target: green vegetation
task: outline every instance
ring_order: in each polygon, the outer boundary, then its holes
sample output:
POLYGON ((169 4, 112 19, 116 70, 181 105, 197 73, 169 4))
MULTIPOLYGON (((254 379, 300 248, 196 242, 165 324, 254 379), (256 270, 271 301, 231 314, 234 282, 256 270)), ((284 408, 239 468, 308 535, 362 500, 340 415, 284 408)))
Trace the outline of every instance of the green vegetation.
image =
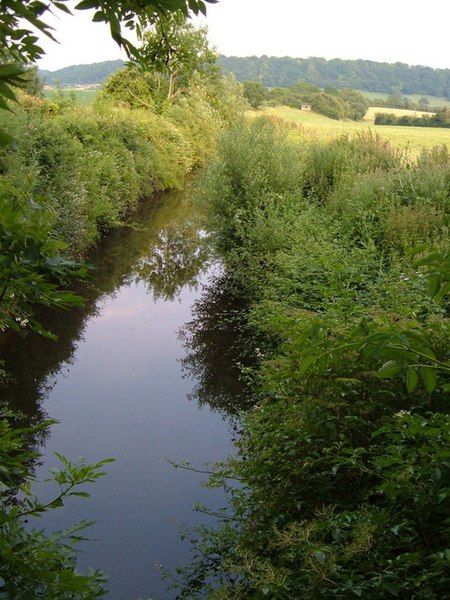
MULTIPOLYGON (((395 108, 406 108, 416 110, 426 110, 437 107, 450 106, 450 96, 444 91, 449 89, 448 70, 434 70, 427 67, 409 67, 405 65, 392 65, 370 61, 345 61, 338 58, 328 62, 323 59, 268 58, 248 58, 219 56, 219 64, 224 72, 234 74, 239 81, 258 81, 269 87, 288 87, 296 84, 301 80, 322 88, 329 86, 353 88, 363 92, 371 105, 395 108), (403 79, 396 76, 397 71, 401 72, 408 85, 402 86, 403 79), (266 67, 267 63, 270 67, 267 75, 266 67), (360 71, 361 64, 365 68, 360 71), (432 91, 423 91, 425 88, 432 91)), ((102 84, 112 74, 126 65, 121 60, 80 65, 75 65, 54 71, 39 71, 46 85, 55 86, 59 84, 64 87, 94 85, 102 84)))
POLYGON ((33 479, 29 472, 29 464, 39 459, 39 453, 29 450, 30 437, 36 436, 52 423, 47 422, 35 427, 26 429, 21 427, 14 416, 2 410, 0 414, 0 457, 2 468, 2 491, 0 495, 0 541, 1 563, 0 570, 2 581, 0 597, 7 599, 27 600, 31 598, 44 598, 50 600, 73 598, 95 598, 104 594, 103 587, 106 579, 97 570, 87 576, 77 573, 75 546, 84 539, 83 535, 90 522, 83 522, 49 536, 34 527, 23 528, 22 521, 42 516, 46 512, 62 507, 67 499, 73 496, 90 497, 85 487, 105 474, 101 469, 112 460, 107 459, 89 466, 81 460, 75 464, 60 456, 61 469, 53 469, 51 478, 57 489, 55 496, 44 505, 33 492, 33 479), (20 502, 12 491, 19 494, 20 502))
POLYGON ((305 58, 255 56, 249 57, 232 57, 220 56, 219 63, 223 71, 233 73, 239 81, 249 80, 258 81, 268 87, 288 87, 302 81, 323 88, 328 86, 345 87, 371 92, 406 94, 419 94, 419 97, 427 95, 450 98, 450 69, 434 69, 422 66, 411 66, 401 63, 390 64, 364 60, 325 59, 316 57, 305 58))
POLYGON ((272 598, 440 598, 449 587, 450 425, 448 410, 450 365, 447 361, 449 275, 448 246, 450 158, 445 146, 423 152, 414 162, 371 133, 341 137, 329 143, 293 138, 285 127, 260 119, 243 123, 223 136, 218 158, 205 175, 201 195, 209 214, 215 245, 223 260, 229 288, 248 305, 239 315, 255 333, 247 342, 247 354, 252 348, 255 366, 246 372, 252 376, 253 408, 244 414, 237 455, 215 469, 210 484, 228 489, 232 510, 219 515, 220 528, 198 531, 194 561, 184 572, 182 597, 223 599, 272 598))
POLYGON ((74 103, 83 106, 90 106, 95 100, 100 90, 93 88, 64 88, 63 90, 55 89, 45 89, 43 92, 43 96, 49 100, 55 100, 59 102, 62 93, 74 101, 74 103))
POLYGON ((397 116, 391 113, 377 113, 375 116, 375 125, 388 125, 407 126, 430 127, 437 127, 450 128, 450 110, 445 108, 438 111, 434 114, 423 115, 419 117, 417 116, 411 116, 407 115, 397 116))
MULTIPOLYGON (((96 109, 76 107, 73 98, 58 91, 50 101, 33 94, 28 63, 42 56, 30 24, 52 38, 51 30, 43 19, 51 7, 68 11, 65 2, 13 2, 5 2, 0 20, 1 29, 0 102, 1 113, 0 168, 0 331, 33 329, 38 333, 49 336, 36 317, 37 305, 62 308, 80 305, 82 299, 66 290, 71 280, 86 275, 87 268, 77 262, 99 238, 102 233, 122 224, 128 212, 136 208, 139 199, 159 190, 182 187, 187 175, 213 151, 221 127, 234 119, 244 105, 239 86, 218 76, 214 81, 191 69, 189 87, 184 87, 175 101, 173 97, 156 112, 151 107, 135 110, 106 93, 96 109)), ((94 598, 104 594, 104 577, 97 572, 77 574, 74 545, 83 538, 82 530, 90 523, 80 523, 66 531, 51 533, 37 529, 27 521, 62 505, 67 497, 88 495, 83 486, 99 478, 104 461, 92 465, 71 462, 61 456, 62 469, 52 472, 60 490, 50 503, 44 505, 32 494, 33 468, 40 455, 28 449, 37 442, 36 438, 50 423, 31 429, 21 429, 19 418, 2 409, 0 416, 0 598, 44 598, 50 600, 73 598, 94 598)), ((170 22, 172 9, 183 9, 176 21, 183 28, 187 9, 205 10, 202 0, 155 0, 141 3, 80 2, 77 9, 98 7, 94 20, 110 23, 113 38, 126 48, 131 57, 142 59, 148 72, 153 66, 121 34, 121 22, 132 28, 158 27, 158 19, 170 22)), ((174 50, 161 48, 164 58, 174 50)), ((154 71, 159 60, 154 56, 154 71)), ((0 377, 8 376, 1 369, 0 377)))
POLYGON ((395 108, 406 108, 412 110, 428 110, 439 107, 450 107, 450 99, 442 97, 438 97, 430 95, 416 94, 408 94, 404 95, 400 94, 392 94, 363 91, 364 95, 368 98, 370 105, 377 106, 395 108))
POLYGON ((243 81, 243 90, 244 96, 248 103, 251 108, 256 109, 261 105, 263 101, 267 99, 267 90, 260 82, 256 81, 243 81))
MULTIPOLYGON (((375 114, 380 110, 371 106, 364 121, 337 121, 321 115, 284 106, 262 108, 257 112, 248 113, 253 117, 263 114, 271 117, 277 121, 284 121, 291 125, 291 133, 294 137, 330 140, 345 134, 352 135, 365 132, 369 130, 402 149, 408 148, 414 154, 420 153, 423 148, 431 148, 436 145, 450 143, 450 137, 448 131, 442 128, 435 128, 384 126, 374 125, 375 114)), ((407 111, 394 108, 391 112, 401 115, 416 115, 415 111, 407 111)))
POLYGON ((267 92, 266 98, 269 105, 285 105, 294 108, 300 108, 305 104, 309 104, 314 112, 336 120, 349 119, 357 121, 363 119, 369 107, 368 103, 363 94, 357 91, 346 88, 339 90, 329 85, 325 90, 301 81, 300 83, 286 88, 274 88, 267 92))

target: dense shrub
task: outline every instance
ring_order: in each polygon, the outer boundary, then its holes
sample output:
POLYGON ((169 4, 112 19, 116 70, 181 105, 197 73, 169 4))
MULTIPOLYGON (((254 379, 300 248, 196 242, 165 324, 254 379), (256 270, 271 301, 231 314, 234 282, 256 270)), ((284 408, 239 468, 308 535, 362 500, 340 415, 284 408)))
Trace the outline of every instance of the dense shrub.
MULTIPOLYGON (((51 231, 67 244, 72 254, 84 254, 103 232, 119 225, 127 213, 135 208, 139 198, 150 195, 155 191, 182 187, 187 175, 195 166, 204 164, 208 157, 213 155, 219 133, 228 118, 231 122, 242 108, 240 90, 222 81, 214 91, 200 85, 194 86, 176 103, 157 114, 149 107, 144 110, 140 103, 114 102, 116 89, 111 80, 102 95, 110 100, 99 102, 97 109, 77 108, 64 98, 51 102, 24 96, 21 108, 13 115, 1 114, 2 123, 15 139, 14 144, 0 150, 1 175, 0 180, 0 193, 17 199, 32 198, 46 210, 51 231), (228 105, 234 101, 236 106, 231 110, 228 105)), ((143 92, 139 85, 133 99, 143 92)))
POLYGON ((404 115, 397 115, 390 113, 376 113, 375 118, 375 125, 413 126, 420 127, 437 127, 450 128, 450 109, 443 109, 437 110, 435 114, 429 114, 418 116, 414 114, 404 115))
POLYGON ((369 107, 368 101, 361 92, 346 88, 339 90, 333 87, 328 87, 323 90, 313 85, 308 84, 304 82, 300 82, 287 88, 276 88, 267 91, 266 96, 269 103, 282 104, 295 108, 301 108, 306 103, 311 105, 313 111, 336 120, 345 119, 359 120, 363 119, 369 107))
POLYGON ((437 149, 411 163, 373 136, 340 139, 328 144, 293 145, 277 127, 260 121, 226 134, 217 159, 203 185, 215 237, 229 275, 249 304, 247 320, 259 332, 253 374, 253 409, 244 414, 237 455, 214 476, 211 485, 226 483, 234 513, 225 515, 220 529, 202 531, 197 556, 185 572, 183 597, 238 598, 439 598, 448 590, 450 422, 445 400, 450 369, 446 360, 448 325, 444 295, 448 285, 448 262, 443 258, 447 245, 450 165, 445 151, 437 149), (425 251, 434 251, 429 272, 413 264, 412 253, 425 251), (229 478, 239 480, 238 488, 228 485, 229 478))

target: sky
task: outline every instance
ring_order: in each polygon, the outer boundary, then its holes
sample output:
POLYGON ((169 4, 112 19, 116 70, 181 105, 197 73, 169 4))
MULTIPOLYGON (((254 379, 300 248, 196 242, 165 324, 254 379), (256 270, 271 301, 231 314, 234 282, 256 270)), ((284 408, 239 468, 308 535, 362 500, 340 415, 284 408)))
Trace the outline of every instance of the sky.
MULTIPOLYGON (((418 0, 297 0, 219 0, 218 4, 208 6, 207 19, 195 18, 196 23, 208 26, 210 42, 219 52, 226 55, 247 56, 256 55, 335 58, 354 59, 360 58, 388 62, 402 62, 413 65, 417 64, 440 68, 450 68, 450 0, 436 0, 431 4, 418 0)), ((62 13, 49 19, 54 28, 59 44, 44 39, 46 55, 38 64, 43 69, 53 70, 74 64, 85 64, 124 57, 121 51, 111 39, 107 27, 100 23, 91 23, 89 11, 75 11, 75 15, 71 17, 62 13)))

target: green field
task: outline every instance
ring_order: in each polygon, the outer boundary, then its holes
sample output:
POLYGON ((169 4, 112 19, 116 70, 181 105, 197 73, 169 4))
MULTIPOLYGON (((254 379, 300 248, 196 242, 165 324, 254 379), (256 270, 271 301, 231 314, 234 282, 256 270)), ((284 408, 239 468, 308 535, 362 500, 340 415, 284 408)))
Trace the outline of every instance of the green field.
MULTIPOLYGON (((63 88, 62 91, 64 95, 69 96, 74 95, 77 104, 85 106, 92 104, 99 90, 95 88, 63 88)), ((55 98, 53 97, 61 92, 55 89, 45 89, 44 92, 44 96, 49 99, 55 98)))
MULTIPOLYGON (((419 99, 424 97, 428 99, 432 107, 440 106, 445 107, 450 107, 450 100, 444 97, 430 96, 432 95, 414 94, 405 95, 401 95, 407 98, 412 102, 418 103, 419 99)), ((362 91, 360 92, 370 100, 373 99, 386 99, 389 94, 381 92, 372 92, 362 91)))
POLYGON ((429 148, 439 144, 445 144, 450 145, 450 130, 442 128, 410 127, 373 125, 373 120, 376 112, 392 112, 398 114, 414 113, 414 111, 408 111, 401 109, 370 108, 364 120, 359 122, 351 121, 337 121, 316 113, 303 111, 285 106, 269 107, 250 112, 253 117, 259 114, 270 115, 300 126, 309 135, 327 139, 336 137, 344 133, 356 133, 370 129, 397 146, 404 148, 409 148, 415 152, 424 147, 429 148))

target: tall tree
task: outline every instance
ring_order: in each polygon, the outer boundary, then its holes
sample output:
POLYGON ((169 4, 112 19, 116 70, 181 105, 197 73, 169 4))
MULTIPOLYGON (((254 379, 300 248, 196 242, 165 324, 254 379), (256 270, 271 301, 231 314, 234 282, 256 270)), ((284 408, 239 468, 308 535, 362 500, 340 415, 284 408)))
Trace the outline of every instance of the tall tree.
MULTIPOLYGON (((24 65, 30 64, 43 57, 44 51, 40 45, 35 30, 56 41, 53 29, 46 21, 45 17, 51 13, 61 11, 72 14, 68 6, 68 0, 1 0, 0 5, 0 108, 7 108, 6 99, 14 100, 15 96, 12 88, 23 83, 24 65)), ((139 62, 141 58, 140 50, 133 45, 124 34, 124 28, 136 32, 139 38, 145 29, 173 13, 178 13, 188 17, 189 12, 206 14, 206 3, 214 3, 218 0, 83 0, 75 6, 75 10, 95 10, 93 21, 109 24, 112 38, 124 49, 131 60, 139 62)), ((161 49, 166 50, 162 40, 161 49)))
POLYGON ((167 98, 170 102, 177 93, 186 86, 194 73, 207 76, 217 73, 216 61, 217 55, 209 46, 206 28, 196 28, 188 22, 185 14, 181 10, 163 16, 153 23, 147 31, 142 36, 142 46, 139 51, 141 62, 148 68, 157 73, 165 79, 167 84, 167 98))

